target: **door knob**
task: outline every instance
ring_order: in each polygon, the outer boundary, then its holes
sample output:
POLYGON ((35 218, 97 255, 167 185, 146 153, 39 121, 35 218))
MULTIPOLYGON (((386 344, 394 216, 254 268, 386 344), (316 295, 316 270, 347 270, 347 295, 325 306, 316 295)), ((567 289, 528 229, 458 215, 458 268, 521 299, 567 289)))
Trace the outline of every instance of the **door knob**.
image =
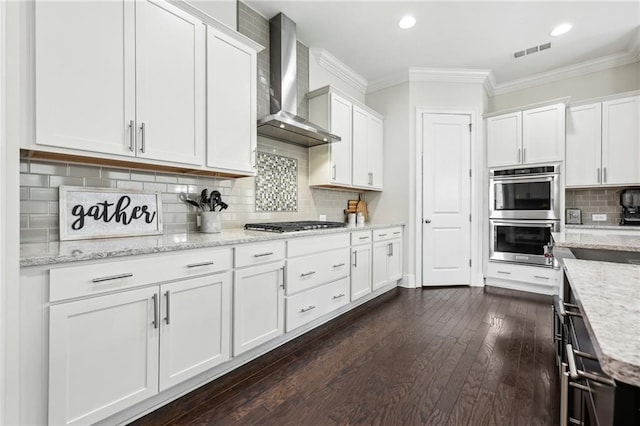
POLYGON ((428 224, 432 222, 431 221, 430 219, 426 219, 425 218, 424 223, 428 224))

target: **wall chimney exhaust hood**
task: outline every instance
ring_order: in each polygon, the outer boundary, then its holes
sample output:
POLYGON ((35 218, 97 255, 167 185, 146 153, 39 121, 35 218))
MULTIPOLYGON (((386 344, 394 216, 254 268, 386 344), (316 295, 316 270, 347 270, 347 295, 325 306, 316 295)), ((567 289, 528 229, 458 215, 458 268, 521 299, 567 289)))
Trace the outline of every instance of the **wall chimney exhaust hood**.
POLYGON ((341 141, 340 137, 332 134, 327 131, 297 115, 297 102, 296 79, 297 69, 296 40, 296 23, 281 12, 270 20, 270 55, 271 95, 270 110, 271 114, 258 120, 257 134, 285 142, 308 147, 341 141))

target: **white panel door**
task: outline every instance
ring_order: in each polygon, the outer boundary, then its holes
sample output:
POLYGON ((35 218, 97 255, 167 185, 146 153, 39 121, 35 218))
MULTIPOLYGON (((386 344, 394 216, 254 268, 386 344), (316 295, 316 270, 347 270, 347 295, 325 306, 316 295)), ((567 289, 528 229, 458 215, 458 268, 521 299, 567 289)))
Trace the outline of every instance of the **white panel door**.
POLYGON ((158 323, 153 324, 158 308, 157 287, 152 287, 50 306, 49 357, 49 424, 60 425, 91 424, 158 393, 158 323))
POLYGON ((367 152, 368 162, 367 160, 370 176, 370 187, 376 189, 383 189, 383 124, 382 120, 370 115, 368 121, 368 129, 369 143, 367 152))
POLYGON ((369 167, 368 162, 369 140, 368 127, 369 115, 365 110, 354 105, 353 108, 353 147, 352 152, 353 164, 353 185, 366 187, 369 186, 369 167))
POLYGON ((540 163, 554 161, 563 161, 565 130, 565 108, 564 104, 558 104, 522 111, 523 132, 522 141, 522 164, 540 163))
POLYGON ((470 117, 466 115, 424 114, 422 118, 423 122, 423 221, 422 229, 423 260, 422 285, 439 285, 470 284, 470 208, 471 202, 470 181, 470 117))
POLYGON ((160 349, 160 379, 159 387, 161 391, 230 359, 231 327, 231 271, 163 285, 159 288, 162 302, 160 349))
POLYGON ((487 163, 488 167, 497 167, 521 164, 522 146, 522 112, 516 112, 486 119, 487 143, 487 163))
POLYGON ((135 85, 134 3, 129 1, 107 1, 67 2, 37 1, 35 5, 35 27, 36 143, 79 150, 130 156, 134 155, 135 138, 129 130, 130 121, 135 129, 135 85))
POLYGON ((162 1, 154 0, 136 1, 136 81, 138 137, 137 156, 157 160, 202 165, 204 144, 204 92, 205 88, 204 61, 205 52, 204 43, 205 32, 203 22, 162 1))
POLYGON ((625 98, 603 102, 602 107, 602 163, 603 169, 602 184, 640 184, 640 169, 639 165, 640 159, 640 96, 625 98))
POLYGON ((255 169, 255 150, 257 145, 256 126, 256 83, 257 65, 256 52, 211 27, 207 27, 207 166, 213 168, 253 173, 255 169))
POLYGON ((333 93, 330 94, 331 124, 330 132, 341 137, 341 142, 330 143, 331 157, 331 183, 351 185, 352 170, 351 168, 352 130, 352 106, 350 102, 333 93))
POLYGON ((284 330, 284 262, 281 261, 234 271, 233 316, 233 354, 237 355, 242 353, 283 334, 284 330))
POLYGON ((374 291, 388 283, 388 267, 389 247, 389 243, 385 241, 373 243, 372 268, 372 290, 374 291))
POLYGON ((600 183, 601 171, 601 103, 570 107, 567 111, 566 140, 565 177, 567 186, 592 186, 600 183))
POLYGON ((372 292, 371 258, 372 254, 372 248, 371 244, 365 245, 354 247, 351 254, 352 259, 351 270, 351 300, 353 301, 372 292))

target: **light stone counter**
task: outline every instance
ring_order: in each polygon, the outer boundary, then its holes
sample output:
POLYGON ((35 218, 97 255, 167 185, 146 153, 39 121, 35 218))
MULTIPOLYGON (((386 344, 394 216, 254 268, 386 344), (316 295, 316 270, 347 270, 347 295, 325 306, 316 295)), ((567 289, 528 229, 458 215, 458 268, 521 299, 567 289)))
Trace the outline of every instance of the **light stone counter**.
POLYGON ((640 235, 606 234, 584 233, 560 232, 554 232, 552 235, 554 242, 554 247, 575 248, 606 250, 640 252, 640 235))
POLYGON ((564 260, 564 266, 570 285, 577 300, 602 368, 609 375, 615 379, 636 386, 640 386, 640 266, 636 265, 568 259, 564 260))
POLYGON ((396 226, 404 226, 401 224, 368 224, 363 227, 350 227, 293 232, 281 233, 254 231, 246 231, 242 229, 230 229, 218 234, 193 233, 185 234, 168 234, 155 236, 133 237, 45 243, 22 244, 20 248, 20 266, 24 267, 127 256, 148 254, 181 250, 214 247, 283 239, 288 239, 319 235, 386 228, 396 226))
POLYGON ((640 226, 629 226, 615 225, 585 224, 566 224, 565 227, 566 229, 575 230, 609 230, 623 233, 631 231, 640 231, 640 226))

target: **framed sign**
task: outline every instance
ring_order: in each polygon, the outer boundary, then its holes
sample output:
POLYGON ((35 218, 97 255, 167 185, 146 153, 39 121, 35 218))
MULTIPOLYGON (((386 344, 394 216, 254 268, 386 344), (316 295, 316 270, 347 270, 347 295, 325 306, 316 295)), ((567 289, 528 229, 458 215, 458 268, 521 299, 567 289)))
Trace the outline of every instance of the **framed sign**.
POLYGON ((156 192, 101 188, 94 188, 59 186, 59 223, 60 241, 162 234, 162 217, 161 194, 156 192))

